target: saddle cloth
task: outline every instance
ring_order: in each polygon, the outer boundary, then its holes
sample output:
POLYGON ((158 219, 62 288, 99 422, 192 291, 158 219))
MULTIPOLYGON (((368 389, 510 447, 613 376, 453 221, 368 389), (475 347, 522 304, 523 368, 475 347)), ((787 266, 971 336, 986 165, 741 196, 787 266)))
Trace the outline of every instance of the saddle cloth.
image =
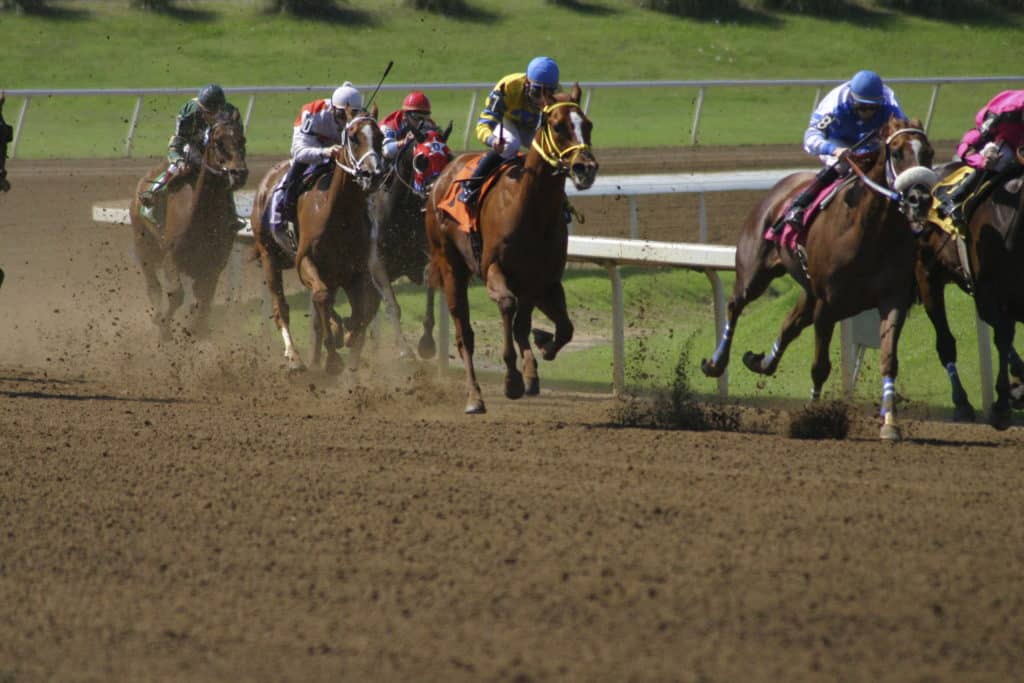
MULTIPOLYGON (((834 195, 847 184, 854 182, 855 176, 851 175, 834 181, 821 190, 807 208, 804 215, 804 222, 800 229, 796 229, 788 223, 784 225, 783 230, 777 236, 771 229, 771 223, 766 229, 764 237, 769 241, 776 241, 783 247, 793 250, 805 246, 808 232, 814 220, 820 212, 831 200, 834 195)), ((812 181, 808 181, 800 186, 782 206, 776 220, 781 220, 788 212, 798 193, 803 191, 812 181)))
MULTIPOLYGON (((483 156, 482 154, 470 160, 459 170, 439 203, 438 208, 454 220, 457 224, 459 230, 466 233, 478 232, 478 211, 470 212, 467 208, 465 203, 459 200, 464 181, 470 179, 483 156)), ((504 162, 487 177, 480 188, 476 204, 478 208, 482 206, 483 198, 500 175, 502 170, 512 164, 520 163, 515 158, 504 162)))
POLYGON ((959 168, 938 182, 932 189, 932 204, 929 210, 928 221, 934 224, 947 233, 955 236, 959 235, 959 231, 952 220, 948 217, 940 215, 939 210, 940 205, 946 200, 952 191, 961 181, 967 175, 975 169, 965 165, 959 168))

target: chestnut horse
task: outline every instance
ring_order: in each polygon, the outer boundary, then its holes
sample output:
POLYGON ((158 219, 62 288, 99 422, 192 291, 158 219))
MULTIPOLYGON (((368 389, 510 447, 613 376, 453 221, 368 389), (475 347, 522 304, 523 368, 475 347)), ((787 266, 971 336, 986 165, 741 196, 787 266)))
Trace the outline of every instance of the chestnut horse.
POLYGON ((934 152, 919 121, 891 119, 876 134, 882 148, 868 158, 846 157, 860 181, 844 187, 812 223, 806 242, 806 267, 802 263, 801 255, 764 239, 765 232, 778 218, 786 202, 813 177, 808 172, 792 174, 777 183, 747 217, 737 245, 735 286, 728 307, 728 320, 714 355, 701 363, 704 374, 718 378, 728 365, 730 348, 738 319, 745 306, 762 294, 772 280, 787 272, 803 287, 800 298, 787 317, 770 354, 747 352, 742 360, 751 371, 773 375, 787 346, 812 322, 815 329, 815 352, 811 370, 813 399, 818 399, 831 370, 828 349, 836 322, 874 307, 881 315, 880 365, 883 381, 881 438, 896 441, 902 436, 896 423, 894 382, 898 372, 897 341, 914 296, 914 266, 918 231, 922 231, 931 199, 929 193, 937 178, 930 168, 934 152))
MULTIPOLYGON (((1024 254, 1020 232, 1024 224, 1024 176, 1018 170, 1015 176, 1001 177, 969 213, 965 240, 967 263, 965 268, 957 255, 956 241, 947 233, 931 225, 928 241, 922 248, 916 274, 920 296, 936 332, 936 350, 951 379, 955 409, 954 420, 974 420, 974 411, 956 373, 956 344, 946 316, 943 288, 952 281, 973 295, 978 317, 993 327, 998 364, 995 387, 997 401, 991 406, 990 425, 1000 430, 1008 428, 1012 421, 1011 409, 1013 402, 1009 376, 1011 372, 1019 379, 1024 377, 1024 365, 1013 347, 1015 324, 1024 321, 1024 254), (999 192, 1004 192, 1013 205, 995 201, 999 192)), ((939 170, 944 177, 957 169, 960 164, 949 164, 939 170)), ((1022 150, 1018 150, 1019 161, 1024 165, 1022 150)))
POLYGON ((345 125, 340 145, 329 172, 318 177, 311 189, 300 195, 297 207, 298 246, 295 256, 284 253, 273 238, 264 217, 275 186, 290 165, 288 160, 280 162, 270 169, 261 181, 255 199, 251 218, 257 255, 262 264, 266 283, 273 300, 273 318, 282 336, 289 370, 300 371, 306 368, 292 341, 289 311, 283 288, 282 273, 284 268, 295 267, 300 281, 311 292, 315 313, 313 317, 313 366, 319 366, 322 346, 326 352, 325 371, 331 374, 339 373, 345 365, 336 349, 343 345, 350 348, 349 368, 357 369, 367 325, 376 312, 380 299, 371 279, 368 265, 371 242, 371 229, 368 211, 368 197, 382 181, 381 149, 383 137, 376 120, 377 110, 375 105, 370 112, 361 112, 345 125), (344 289, 352 310, 351 317, 343 321, 333 309, 338 287, 344 289))
POLYGON ((400 326, 401 312, 390 284, 404 275, 417 285, 428 284, 423 325, 424 332, 418 344, 419 355, 424 359, 433 357, 436 351, 432 334, 434 323, 434 288, 430 286, 425 276, 429 258, 424 229, 424 205, 431 186, 453 157, 446 143, 452 129, 451 122, 443 132, 431 126, 412 130, 413 137, 401 146, 394 161, 389 184, 374 195, 371 204, 371 217, 374 225, 370 264, 374 282, 383 298, 396 340, 405 355, 409 355, 400 326))
POLYGON ((573 335, 561 281, 567 259, 568 229, 564 214, 566 176, 581 190, 591 187, 599 168, 590 146, 592 124, 579 105, 581 91, 577 82, 569 94, 557 94, 545 102, 532 146, 521 165, 503 166, 490 190, 479 199, 479 244, 439 207, 460 169, 480 154, 462 154, 447 167, 431 190, 425 218, 427 239, 431 252, 431 280, 440 280, 455 329, 456 343, 464 363, 468 397, 465 413, 484 413, 485 407, 473 365, 474 335, 470 322, 467 288, 474 272, 484 280, 489 297, 499 306, 504 329, 505 395, 511 399, 540 392, 537 365, 529 340, 533 308, 539 308, 555 325, 555 334, 536 332, 545 360, 552 360, 573 335), (514 339, 522 354, 523 372, 518 371, 514 339))
POLYGON ((153 311, 153 321, 159 328, 162 340, 170 338, 172 317, 185 299, 180 277, 182 273, 193 279, 194 309, 192 333, 201 337, 209 333, 208 319, 218 279, 229 259, 238 228, 233 192, 245 184, 248 176, 244 131, 236 112, 220 112, 207 130, 204 150, 188 161, 199 168, 189 179, 175 182, 166 192, 165 215, 161 226, 155 226, 140 215, 139 192, 149 188, 152 179, 166 168, 166 161, 161 162, 139 181, 130 208, 130 219, 133 227, 135 254, 142 270, 153 311), (162 285, 158 276, 161 271, 165 281, 162 285))

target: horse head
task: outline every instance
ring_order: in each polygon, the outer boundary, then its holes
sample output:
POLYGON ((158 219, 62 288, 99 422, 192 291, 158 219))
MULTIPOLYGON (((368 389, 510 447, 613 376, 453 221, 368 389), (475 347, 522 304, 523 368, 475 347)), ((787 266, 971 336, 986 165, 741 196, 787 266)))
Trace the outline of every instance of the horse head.
POLYGON ((205 134, 202 164, 207 171, 217 176, 223 176, 227 179, 229 190, 234 190, 244 185, 248 177, 248 170, 246 162, 246 141, 241 121, 237 109, 230 112, 221 111, 217 115, 205 134))
POLYGON ((919 120, 903 120, 893 117, 879 130, 879 137, 883 143, 885 151, 884 159, 886 183, 897 194, 892 198, 898 201, 900 210, 910 222, 912 230, 917 234, 924 228, 932 201, 931 190, 938 180, 938 176, 931 167, 934 156, 934 151, 919 120))
POLYGON ((577 82, 570 93, 554 95, 542 110, 539 125, 539 131, 532 144, 548 164, 554 167, 557 172, 568 176, 577 188, 582 190, 590 187, 596 178, 599 165, 591 150, 591 139, 592 123, 579 105, 581 92, 577 82))
POLYGON ((425 196, 431 186, 454 156, 446 143, 452 129, 451 121, 444 131, 439 131, 435 128, 419 129, 414 132, 416 143, 412 151, 412 179, 411 186, 414 192, 425 196))
POLYGON ((342 136, 343 153, 334 160, 338 167, 352 176, 363 191, 372 192, 380 186, 384 176, 382 158, 383 135, 377 121, 378 108, 375 103, 370 110, 357 113, 345 126, 342 136))

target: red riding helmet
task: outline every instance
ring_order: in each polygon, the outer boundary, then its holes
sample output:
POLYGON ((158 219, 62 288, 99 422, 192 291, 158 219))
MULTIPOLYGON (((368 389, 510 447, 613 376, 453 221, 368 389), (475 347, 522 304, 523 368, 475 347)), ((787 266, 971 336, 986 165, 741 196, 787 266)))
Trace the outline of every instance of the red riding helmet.
POLYGON ((431 107, 429 99, 421 92, 415 91, 408 94, 404 99, 402 103, 402 111, 412 111, 421 112, 429 115, 431 112, 431 107))

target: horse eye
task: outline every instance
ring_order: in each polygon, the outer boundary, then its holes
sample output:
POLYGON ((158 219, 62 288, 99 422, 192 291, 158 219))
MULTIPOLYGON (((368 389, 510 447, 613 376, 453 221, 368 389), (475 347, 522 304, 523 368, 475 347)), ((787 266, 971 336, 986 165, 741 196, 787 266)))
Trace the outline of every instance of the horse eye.
POLYGON ((559 123, 554 126, 555 131, 560 134, 566 134, 567 128, 564 123, 559 123))
POLYGON ((893 157, 895 161, 902 161, 903 157, 903 153, 902 151, 897 149, 893 153, 893 157))

